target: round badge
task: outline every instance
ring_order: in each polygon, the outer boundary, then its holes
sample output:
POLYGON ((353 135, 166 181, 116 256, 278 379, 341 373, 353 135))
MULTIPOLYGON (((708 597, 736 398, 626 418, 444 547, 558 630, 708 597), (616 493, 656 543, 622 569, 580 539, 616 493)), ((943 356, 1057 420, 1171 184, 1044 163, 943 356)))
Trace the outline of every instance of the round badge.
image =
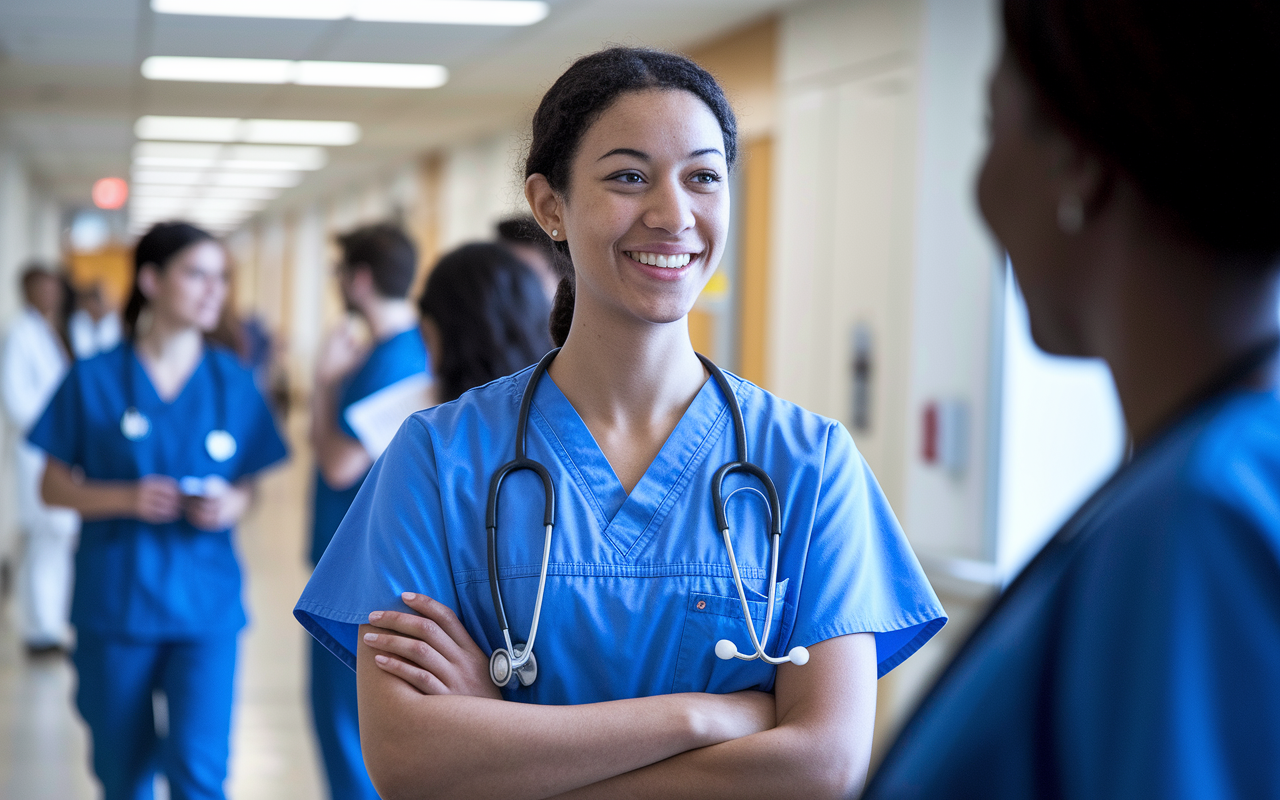
POLYGON ((208 454, 214 461, 223 462, 232 457, 237 449, 237 442, 230 433, 224 430, 213 430, 207 435, 205 444, 208 454))
POLYGON ((147 437, 150 431, 150 423, 147 417, 135 408, 131 407, 126 410, 122 416, 120 424, 122 434, 131 441, 139 441, 147 437))

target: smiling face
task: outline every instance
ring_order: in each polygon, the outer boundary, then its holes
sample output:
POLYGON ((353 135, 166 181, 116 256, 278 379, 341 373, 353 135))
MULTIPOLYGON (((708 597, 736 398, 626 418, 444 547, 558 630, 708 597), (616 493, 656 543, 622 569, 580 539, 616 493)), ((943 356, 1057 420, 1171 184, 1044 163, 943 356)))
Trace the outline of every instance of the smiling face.
POLYGON ((161 319, 170 327, 178 328, 193 327, 205 332, 213 331, 217 326, 228 291, 228 269, 226 256, 222 247, 216 242, 204 240, 177 252, 163 271, 147 265, 139 273, 140 287, 149 300, 157 319, 161 319))
POLYGON ((546 230, 559 230, 558 239, 567 239, 576 274, 577 315, 588 308, 605 311, 609 316, 650 324, 672 323, 685 318, 724 252, 729 216, 728 170, 723 132, 711 110, 694 94, 676 90, 644 90, 621 95, 584 134, 571 165, 567 192, 552 193, 541 175, 530 176, 529 201, 546 230))

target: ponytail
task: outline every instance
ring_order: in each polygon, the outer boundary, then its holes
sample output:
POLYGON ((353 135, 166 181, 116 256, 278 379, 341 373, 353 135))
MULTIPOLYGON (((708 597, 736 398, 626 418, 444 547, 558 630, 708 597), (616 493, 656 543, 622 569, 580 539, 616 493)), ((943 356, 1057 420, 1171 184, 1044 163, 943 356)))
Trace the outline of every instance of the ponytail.
POLYGON ((561 278, 556 291, 549 321, 549 331, 554 344, 558 347, 562 347, 566 342, 571 326, 575 303, 575 287, 573 278, 572 274, 561 278))

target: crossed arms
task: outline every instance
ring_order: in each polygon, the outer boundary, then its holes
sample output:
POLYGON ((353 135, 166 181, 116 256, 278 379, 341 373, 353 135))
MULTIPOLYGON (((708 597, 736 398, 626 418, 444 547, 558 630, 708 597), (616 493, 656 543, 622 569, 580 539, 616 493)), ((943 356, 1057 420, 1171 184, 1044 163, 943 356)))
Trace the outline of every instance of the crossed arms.
POLYGON ((724 695, 685 693, 573 706, 541 706, 504 701, 488 677, 488 659, 449 608, 421 595, 405 595, 405 603, 417 613, 375 612, 361 629, 357 656, 361 738, 366 764, 380 795, 391 800, 403 798, 642 798, 851 797, 861 790, 868 769, 875 704, 876 657, 873 634, 844 635, 812 646, 808 665, 778 667, 774 694, 747 692, 724 695))

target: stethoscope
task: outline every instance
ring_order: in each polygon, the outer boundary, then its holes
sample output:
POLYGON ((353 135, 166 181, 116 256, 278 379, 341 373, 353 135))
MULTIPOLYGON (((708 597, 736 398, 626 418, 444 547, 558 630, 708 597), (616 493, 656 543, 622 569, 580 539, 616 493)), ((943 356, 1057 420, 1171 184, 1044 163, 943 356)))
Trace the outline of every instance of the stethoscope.
MULTIPOLYGON (((222 463, 234 456, 237 450, 237 441, 227 429, 227 400, 222 372, 215 358, 206 353, 204 357, 209 363, 215 385, 216 405, 215 427, 205 436, 205 450, 215 462, 222 463)), ((126 343, 124 386, 126 407, 120 421, 121 432, 129 441, 138 442, 148 438, 152 428, 151 420, 137 408, 134 367, 137 357, 131 345, 126 343)))
MULTIPOLYGON (((534 369, 523 393, 517 424, 514 459, 500 467, 491 478, 486 511, 489 579, 495 612, 505 643, 491 654, 489 676, 498 687, 506 687, 514 676, 522 686, 529 686, 536 680, 538 667, 533 651, 539 623, 548 568, 555 514, 555 489, 549 471, 540 463, 526 456, 525 435, 533 398, 538 382, 558 353, 558 348, 544 356, 534 369), (513 642, 500 591, 497 557, 497 507, 502 480, 518 470, 531 470, 541 479, 544 490, 544 540, 541 566, 529 636, 524 644, 513 642)), ((773 483, 764 470, 748 461, 745 425, 737 399, 721 369, 699 353, 700 360, 716 382, 731 410, 739 460, 723 464, 713 475, 711 488, 716 524, 721 531, 728 554, 731 571, 754 651, 751 655, 742 654, 731 640, 720 639, 713 650, 720 659, 761 660, 773 666, 788 662, 803 666, 809 659, 807 648, 794 646, 785 657, 771 657, 765 651, 774 610, 781 527, 778 496, 773 483), (756 477, 764 487, 771 520, 770 539, 771 554, 764 639, 757 636, 730 535, 723 488, 724 479, 734 472, 756 477)))

